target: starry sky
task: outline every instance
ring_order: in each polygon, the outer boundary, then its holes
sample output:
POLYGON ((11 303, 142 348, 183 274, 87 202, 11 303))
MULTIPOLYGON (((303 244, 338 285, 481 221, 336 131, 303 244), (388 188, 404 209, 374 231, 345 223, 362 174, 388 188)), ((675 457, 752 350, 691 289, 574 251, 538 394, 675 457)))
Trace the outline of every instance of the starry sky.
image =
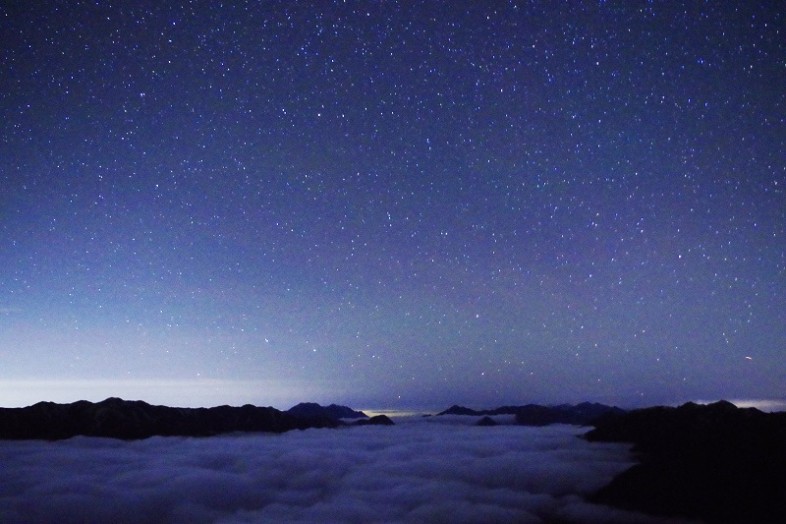
POLYGON ((342 402, 361 408, 601 401, 630 407, 703 398, 784 399, 786 392, 786 15, 778 2, 614 2, 389 1, 129 2, 0 2, 0 406, 119 396, 175 405, 259 404, 286 408, 299 401, 342 402))

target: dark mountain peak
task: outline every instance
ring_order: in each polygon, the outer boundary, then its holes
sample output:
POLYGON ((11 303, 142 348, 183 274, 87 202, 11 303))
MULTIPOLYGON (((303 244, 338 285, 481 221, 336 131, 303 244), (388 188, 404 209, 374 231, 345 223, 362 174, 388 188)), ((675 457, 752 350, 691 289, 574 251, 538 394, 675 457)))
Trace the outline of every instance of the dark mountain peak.
MULTIPOLYGON (((49 401, 42 401, 29 406, 31 408, 50 408, 56 406, 60 405, 59 404, 49 401)), ((85 401, 80 401, 83 402, 85 401)))
MULTIPOLYGON (((117 397, 110 397, 94 404, 95 406, 110 407, 116 408, 119 407, 126 407, 130 408, 133 407, 137 408, 148 407, 153 407, 145 401, 139 400, 127 400, 117 397)), ((71 406, 91 404, 87 401, 79 401, 86 404, 80 404, 79 402, 70 404, 71 406)))
POLYGON ((117 397, 109 397, 104 400, 97 403, 100 404, 120 404, 126 402, 124 399, 117 397))
POLYGON ((307 402, 305 403, 300 403, 286 411, 287 413, 300 418, 318 418, 323 417, 334 420, 345 419, 367 418, 366 414, 360 411, 356 411, 348 407, 334 404, 324 407, 317 403, 307 402))
MULTIPOLYGON (((680 409, 684 409, 688 410, 689 409, 694 409, 702 407, 702 405, 692 401, 689 401, 679 406, 680 409)), ((662 407, 660 406, 654 406, 657 407, 662 407)))
POLYGON ((567 405, 568 407, 572 407, 576 409, 587 410, 593 410, 595 409, 606 410, 610 408, 615 409, 621 409, 614 406, 609 406, 601 403, 593 402, 589 402, 585 401, 575 405, 576 406, 567 405))
POLYGON ((364 412, 355 410, 349 407, 341 405, 334 404, 330 404, 327 408, 328 412, 335 415, 339 418, 369 418, 364 412))
POLYGON ((322 409, 322 406, 320 404, 313 402, 301 402, 294 406, 288 410, 289 412, 306 409, 322 409))
POLYGON ((382 425, 386 426, 395 425, 393 421, 389 417, 385 415, 377 415, 370 418, 358 420, 352 424, 358 426, 375 425, 382 425))
POLYGON ((707 405, 708 407, 716 409, 731 410, 735 410, 740 409, 734 404, 726 400, 720 400, 715 402, 707 405))
POLYGON ((449 408, 437 414, 440 415, 465 415, 472 416, 477 415, 481 413, 472 409, 462 406, 454 404, 449 408))

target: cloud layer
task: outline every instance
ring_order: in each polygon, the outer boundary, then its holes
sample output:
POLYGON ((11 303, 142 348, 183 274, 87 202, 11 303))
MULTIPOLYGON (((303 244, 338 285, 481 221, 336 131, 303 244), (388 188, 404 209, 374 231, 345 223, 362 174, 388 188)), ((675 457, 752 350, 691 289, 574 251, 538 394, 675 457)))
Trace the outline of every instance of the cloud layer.
POLYGON ((572 522, 659 522, 653 519, 583 502, 581 496, 598 488, 631 464, 625 446, 588 443, 576 437, 582 430, 566 426, 534 428, 505 425, 485 429, 441 417, 400 421, 396 427, 362 427, 338 430, 311 430, 275 435, 248 435, 208 438, 156 438, 132 442, 80 437, 60 442, 0 442, 0 521, 6 523, 29 522, 201 523, 306 522, 541 522, 558 520, 572 522))

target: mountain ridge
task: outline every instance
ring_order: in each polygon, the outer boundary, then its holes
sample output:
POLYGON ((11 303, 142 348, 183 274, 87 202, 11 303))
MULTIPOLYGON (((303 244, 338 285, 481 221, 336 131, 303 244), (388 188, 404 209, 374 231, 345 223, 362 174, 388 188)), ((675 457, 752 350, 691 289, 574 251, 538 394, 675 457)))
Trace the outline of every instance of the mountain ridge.
POLYGON ((626 412, 622 408, 597 403, 584 402, 577 404, 562 404, 550 406, 535 404, 529 404, 518 406, 502 406, 497 408, 477 410, 458 405, 454 405, 438 414, 436 416, 449 415, 478 416, 515 415, 517 424, 532 426, 541 426, 559 423, 577 425, 589 425, 600 417, 620 415, 626 412))
POLYGON ((361 411, 357 411, 347 406, 332 404, 325 406, 312 402, 302 402, 287 410, 287 413, 303 418, 320 417, 328 417, 336 420, 345 419, 367 419, 368 415, 361 411))
POLYGON ((267 432, 280 433, 295 429, 320 428, 332 428, 345 425, 336 419, 320 415, 298 416, 270 407, 259 407, 248 404, 238 407, 224 405, 210 408, 186 408, 152 405, 140 400, 124 400, 114 396, 96 403, 82 400, 67 404, 42 402, 23 408, 0 408, 0 439, 13 440, 33 439, 42 440, 61 440, 79 435, 115 438, 125 440, 141 439, 156 436, 209 436, 238 432, 267 432))

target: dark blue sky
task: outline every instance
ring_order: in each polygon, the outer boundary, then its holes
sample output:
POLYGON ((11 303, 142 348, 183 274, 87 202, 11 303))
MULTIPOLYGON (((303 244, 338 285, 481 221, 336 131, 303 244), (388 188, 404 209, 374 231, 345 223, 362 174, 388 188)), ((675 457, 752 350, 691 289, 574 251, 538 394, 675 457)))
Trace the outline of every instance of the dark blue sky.
POLYGON ((718 398, 783 398, 786 372, 786 19, 778 2, 315 2, 139 2, 0 2, 0 406, 116 396, 180 405, 255 404, 285 407, 300 401, 345 402, 361 408, 595 400, 630 405, 718 398))

